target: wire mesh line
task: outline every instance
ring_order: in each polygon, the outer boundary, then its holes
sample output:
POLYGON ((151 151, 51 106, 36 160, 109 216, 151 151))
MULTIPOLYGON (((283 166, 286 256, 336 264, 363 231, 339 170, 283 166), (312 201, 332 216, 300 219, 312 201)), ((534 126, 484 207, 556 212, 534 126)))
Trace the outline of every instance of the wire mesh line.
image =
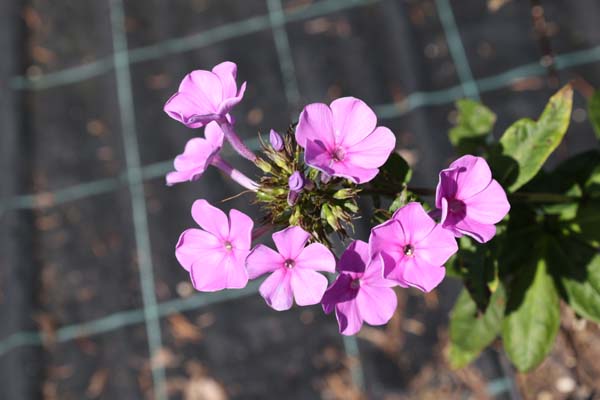
MULTIPOLYGON (((285 93, 288 103, 294 111, 298 111, 300 100, 300 96, 296 74, 290 44, 285 25, 285 18, 282 9, 281 0, 267 0, 268 9, 271 20, 271 24, 277 50, 279 66, 282 74, 285 93)), ((344 351, 351 361, 349 368, 352 380, 356 386, 361 392, 365 390, 364 379, 364 374, 358 346, 358 342, 355 336, 343 336, 343 341, 344 351)))
POLYGON ((283 80, 285 93, 289 106, 295 111, 299 107, 300 97, 294 63, 293 62, 289 40, 285 26, 285 16, 282 9, 281 0, 267 0, 267 5, 278 57, 279 65, 283 80))
MULTIPOLYGON (((128 62, 132 64, 161 58, 168 55, 176 54, 204 47, 227 40, 270 29, 272 23, 270 15, 263 15, 249 18, 245 20, 226 24, 195 34, 179 38, 168 39, 158 43, 129 50, 128 57, 128 62)), ((19 76, 13 77, 8 84, 13 90, 40 90, 77 83, 112 71, 113 67, 112 55, 90 63, 35 77, 19 76)), ((281 16, 283 22, 290 22, 317 17, 344 10, 376 3, 381 0, 325 0, 285 13, 282 9, 281 16)))
MULTIPOLYGON (((103 179, 58 190, 52 192, 17 196, 7 199, 0 203, 0 216, 9 210, 28 209, 44 206, 46 199, 51 199, 51 206, 111 191, 120 186, 128 184, 127 173, 115 178, 103 179)), ((403 101, 398 103, 381 105, 374 107, 379 118, 384 119, 390 119, 399 117, 421 107, 450 103, 462 97, 462 86, 458 85, 441 91, 419 92, 414 92, 403 101)), ((547 71, 537 62, 520 66, 496 75, 476 80, 481 93, 501 89, 520 79, 544 75, 547 71)), ((600 46, 594 48, 557 55, 555 61, 558 69, 565 69, 592 63, 600 62, 600 46)), ((20 331, 0 340, 0 355, 15 347, 42 343, 37 339, 31 339, 40 337, 40 333, 34 332, 20 331)), ((154 163, 140 168, 144 180, 159 178, 172 169, 172 160, 154 163)))
POLYGON ((453 12, 448 0, 436 0, 436 6, 448 44, 451 56, 456 67, 465 96, 479 99, 479 94, 476 82, 474 81, 465 51, 456 23, 453 12))
MULTIPOLYGON (((114 53, 114 64, 116 75, 117 93, 129 184, 138 266, 142 291, 144 318, 151 361, 157 355, 162 346, 160 322, 156 307, 155 286, 147 217, 146 202, 144 192, 139 149, 137 138, 133 95, 131 85, 127 47, 127 39, 125 29, 125 18, 122 0, 111 0, 110 5, 111 21, 114 53)), ((156 363, 151 363, 155 399, 166 400, 166 381, 164 368, 156 363)))
MULTIPOLYGON (((128 182, 127 174, 114 178, 108 178, 72 186, 64 189, 27 195, 18 195, 0 202, 0 215, 10 210, 28 209, 56 205, 103 193, 109 192, 128 182)), ((421 107, 445 104, 450 103, 462 97, 463 93, 461 84, 443 90, 424 92, 415 92, 409 95, 401 102, 374 106, 377 116, 382 119, 393 119, 404 115, 421 107)), ((545 70, 539 63, 535 62, 517 67, 494 76, 478 79, 476 81, 480 94, 503 88, 518 80, 545 74, 545 70)), ((559 70, 600 61, 600 47, 565 54, 556 56, 556 63, 559 70)), ((162 176, 171 170, 172 160, 148 164, 142 168, 143 179, 147 180, 162 176)), ((249 145, 253 150, 257 150, 257 143, 254 139, 249 145)))
MULTIPOLYGON (((144 308, 118 312, 98 319, 76 324, 68 325, 58 329, 50 334, 42 332, 26 331, 13 334, 0 342, 0 357, 15 348, 23 346, 38 346, 48 343, 56 342, 60 343, 83 337, 89 337, 110 332, 145 321, 144 308)), ((197 294, 187 298, 170 300, 161 303, 156 306, 157 315, 161 318, 187 311, 200 309, 207 306, 246 297, 257 293, 260 281, 252 281, 243 289, 218 292, 213 294, 197 294)))
MULTIPOLYGON (((129 182, 125 174, 114 178, 108 178, 75 185, 62 189, 34 194, 19 195, 6 199, 0 199, 0 218, 6 211, 53 206, 91 196, 109 192, 129 182)), ((391 119, 400 117, 419 108, 424 107, 451 103, 463 97, 463 85, 457 85, 442 90, 422 92, 413 92, 402 101, 395 103, 378 105, 373 107, 379 119, 391 119)), ((495 75, 474 80, 481 94, 504 88, 521 79, 545 75, 546 69, 538 62, 525 64, 495 75)), ((555 64, 558 70, 562 70, 593 63, 600 62, 600 46, 555 56, 555 64)), ((151 164, 141 167, 144 181, 162 176, 171 170, 173 161, 169 160, 151 164)), ((251 149, 256 150, 258 145, 257 140, 253 140, 248 142, 251 149)))

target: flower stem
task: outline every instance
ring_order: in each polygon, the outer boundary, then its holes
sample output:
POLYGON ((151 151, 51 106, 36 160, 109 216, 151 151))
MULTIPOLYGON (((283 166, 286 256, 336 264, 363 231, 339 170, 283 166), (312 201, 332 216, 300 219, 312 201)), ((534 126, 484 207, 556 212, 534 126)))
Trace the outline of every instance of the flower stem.
POLYGON ((213 159, 212 164, 242 186, 254 192, 257 192, 259 186, 256 182, 249 178, 240 171, 234 168, 228 163, 224 160, 218 155, 213 159))
POLYGON ((511 200, 516 201, 532 203, 569 203, 581 200, 576 197, 552 193, 536 193, 522 192, 518 192, 507 195, 511 200))
MULTIPOLYGON (((512 201, 532 203, 568 203, 580 200, 576 197, 552 193, 522 192, 508 194, 509 199, 512 201)), ((407 190, 415 194, 422 196, 435 196, 436 190, 431 188, 413 187, 408 187, 407 190)), ((381 190, 370 188, 372 189, 363 190, 362 193, 374 195, 380 195, 394 197, 401 193, 400 192, 381 190)))
POLYGON ((224 133, 226 138, 232 146, 236 152, 245 158, 253 162, 257 161, 257 156, 247 147, 235 132, 231 124, 226 120, 225 121, 219 122, 219 124, 224 133))

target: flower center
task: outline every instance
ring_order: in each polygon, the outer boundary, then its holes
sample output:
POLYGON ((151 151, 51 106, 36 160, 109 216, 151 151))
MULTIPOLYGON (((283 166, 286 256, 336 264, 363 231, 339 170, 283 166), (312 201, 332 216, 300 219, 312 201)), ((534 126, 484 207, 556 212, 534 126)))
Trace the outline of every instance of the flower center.
POLYGON ((344 160, 346 151, 341 147, 337 147, 333 152, 331 155, 334 162, 339 162, 344 160))
POLYGON ((224 246, 227 251, 231 251, 233 248, 233 246, 231 242, 227 241, 224 244, 224 246))
POLYGON ((284 264, 285 268, 290 269, 292 269, 295 265, 295 264, 294 260, 288 259, 284 261, 284 264))
POLYGON ((410 244, 404 246, 403 251, 406 256, 411 257, 414 255, 414 247, 410 244))
POLYGON ((360 280, 361 279, 355 279, 351 281, 350 286, 353 289, 357 289, 359 288, 361 283, 360 280))
POLYGON ((466 207, 464 202, 460 200, 456 199, 451 199, 448 203, 448 209, 452 214, 456 214, 461 215, 465 213, 466 207))

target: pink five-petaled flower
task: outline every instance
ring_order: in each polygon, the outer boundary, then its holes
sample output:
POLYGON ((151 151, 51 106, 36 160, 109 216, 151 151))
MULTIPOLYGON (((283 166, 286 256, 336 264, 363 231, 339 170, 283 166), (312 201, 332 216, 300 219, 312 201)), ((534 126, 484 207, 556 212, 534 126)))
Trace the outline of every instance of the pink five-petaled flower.
POLYGON ((382 325, 388 322, 391 318, 397 305, 397 298, 392 288, 397 283, 383 278, 384 262, 381 254, 370 258, 369 245, 362 241, 353 241, 341 257, 338 267, 339 274, 335 282, 328 288, 323 297, 322 302, 323 309, 328 314, 335 310, 340 332, 345 335, 353 335, 361 329, 363 322, 373 325, 382 325))
POLYGON ((210 122, 205 129, 205 138, 192 138, 186 144, 184 152, 176 157, 174 161, 174 166, 176 171, 167 174, 166 179, 167 185, 171 186, 176 183, 196 180, 201 177, 213 160, 218 154, 223 144, 224 135, 222 130, 216 122, 210 122))
POLYGON ((377 118, 373 111, 361 100, 351 97, 345 97, 333 101, 330 106, 320 103, 314 103, 305 107, 300 116, 295 135, 298 143, 305 149, 305 160, 307 164, 329 175, 347 178, 358 184, 370 181, 377 175, 379 167, 383 165, 395 147, 395 136, 388 128, 376 126, 377 118))
POLYGON ((199 128, 213 121, 222 121, 229 117, 227 113, 242 100, 246 86, 245 81, 238 91, 236 82, 237 68, 235 63, 227 61, 215 66, 212 71, 196 70, 185 76, 179 87, 179 91, 170 98, 165 105, 164 110, 169 116, 190 128, 199 128))
POLYGON ((188 229, 182 233, 176 246, 176 256, 179 262, 190 274, 193 285, 197 290, 210 292, 230 288, 242 288, 246 286, 248 279, 245 267, 245 260, 250 251, 253 222, 246 214, 234 209, 230 210, 228 219, 226 213, 211 205, 205 200, 201 199, 194 202, 192 209, 192 215, 194 219, 202 229, 188 229))
POLYGON ((436 207, 442 210, 441 223, 443 227, 453 232, 455 236, 459 237, 465 234, 470 236, 482 244, 488 241, 496 234, 495 224, 502 220, 511 208, 505 192, 500 184, 492 178, 491 170, 484 158, 469 155, 465 155, 452 163, 448 168, 441 171, 439 175, 439 181, 436 192, 436 207))
POLYGON ((444 279, 445 269, 443 264, 459 249, 453 234, 434 221, 425 211, 420 203, 412 202, 396 211, 390 220, 372 229, 369 242, 371 254, 375 255, 381 253, 386 262, 384 276, 397 282, 402 286, 414 286, 428 293, 444 279))
POLYGON ((294 297, 297 304, 301 306, 311 305, 319 303, 327 287, 328 281, 326 277, 315 271, 335 272, 335 259, 332 253, 323 245, 319 243, 313 243, 305 246, 311 235, 299 227, 293 226, 272 234, 273 239, 278 250, 277 252, 263 245, 257 245, 246 259, 246 266, 249 278, 253 279, 269 272, 273 272, 261 285, 259 291, 269 306, 278 311, 282 311, 291 308, 294 297))

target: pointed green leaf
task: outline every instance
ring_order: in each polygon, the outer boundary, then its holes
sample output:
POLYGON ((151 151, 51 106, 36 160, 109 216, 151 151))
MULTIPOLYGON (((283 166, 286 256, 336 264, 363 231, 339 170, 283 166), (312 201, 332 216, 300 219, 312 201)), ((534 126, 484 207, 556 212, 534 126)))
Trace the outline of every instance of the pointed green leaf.
POLYGON ((597 138, 600 139, 600 91, 595 91, 588 103, 588 109, 589 119, 594 129, 597 138))
POLYGON ((506 311, 506 315, 502 325, 502 335, 505 349, 509 358, 520 371, 529 371, 538 365, 552 349, 559 326, 560 319, 559 296, 552 277, 549 273, 547 264, 544 258, 545 241, 540 241, 536 261, 523 266, 511 287, 506 311))
POLYGON ((467 291, 463 290, 459 296, 450 316, 450 346, 448 355, 450 363, 453 368, 462 368, 477 358, 480 352, 492 342, 499 334, 506 301, 504 288, 500 285, 492 296, 489 304, 483 315, 478 311, 477 306, 467 291))
POLYGON ((494 162, 496 171, 495 176, 510 192, 514 192, 530 180, 538 173, 549 156, 561 142, 568 128, 571 112, 573 91, 570 85, 566 85, 551 98, 538 121, 534 121, 530 119, 521 119, 510 126, 500 139, 501 155, 496 155, 494 162))
POLYGON ((567 302, 578 314, 595 322, 600 322, 600 255, 598 251, 579 241, 563 236, 560 240, 554 239, 554 243, 549 248, 549 261, 553 272, 558 278, 558 283, 562 288, 563 296, 567 302))
POLYGON ((479 145, 484 142, 485 138, 491 131, 496 120, 496 116, 490 109, 478 102, 470 99, 464 99, 456 101, 456 106, 458 111, 457 124, 449 132, 449 139, 458 152, 463 153, 472 152, 479 145))

